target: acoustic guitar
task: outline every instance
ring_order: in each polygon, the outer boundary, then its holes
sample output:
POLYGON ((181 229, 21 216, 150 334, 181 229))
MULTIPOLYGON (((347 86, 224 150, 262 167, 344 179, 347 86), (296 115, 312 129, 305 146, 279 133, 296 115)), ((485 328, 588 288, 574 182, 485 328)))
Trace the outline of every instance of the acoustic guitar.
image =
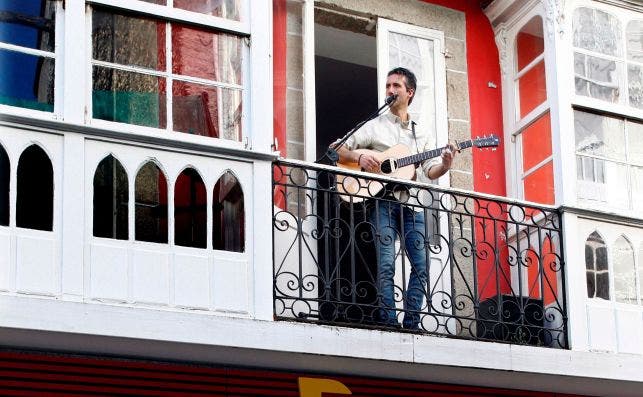
MULTIPOLYGON (((412 155, 410 150, 406 145, 398 144, 382 152, 365 149, 355 149, 356 153, 373 155, 380 163, 380 168, 377 174, 405 180, 413 180, 415 175, 415 164, 440 156, 446 146, 412 155)), ((336 175, 336 187, 343 201, 360 202, 367 198, 374 197, 384 188, 385 183, 373 180, 368 180, 348 175, 336 175)), ((497 147, 500 141, 496 136, 492 136, 473 139, 455 144, 458 151, 472 147, 485 148, 497 147)), ((356 171, 362 171, 358 163, 354 162, 340 162, 336 165, 341 168, 356 171)))

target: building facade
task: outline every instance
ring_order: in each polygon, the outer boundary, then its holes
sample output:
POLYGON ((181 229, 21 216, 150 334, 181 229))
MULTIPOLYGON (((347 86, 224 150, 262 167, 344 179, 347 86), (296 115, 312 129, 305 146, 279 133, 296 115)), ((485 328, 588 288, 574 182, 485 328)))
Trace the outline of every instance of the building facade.
MULTIPOLYGON (((643 5, 633 0, 420 1, 250 0, 6 0, 0 8, 0 390, 56 393, 262 395, 320 396, 324 393, 363 395, 579 395, 634 396, 643 394, 643 31, 643 5), (346 135, 384 102, 386 71, 404 65, 418 75, 418 89, 410 113, 435 148, 454 141, 462 148, 450 172, 434 182, 407 181, 338 168, 329 159, 328 144, 346 135), (419 330, 407 331, 378 322, 381 299, 374 243, 382 229, 365 214, 388 199, 370 193, 393 185, 418 198, 403 204, 424 212, 428 225, 420 248, 430 256, 419 330), (365 190, 344 191, 352 180, 365 190)), ((396 311, 401 320, 409 268, 405 248, 396 246, 396 311)))

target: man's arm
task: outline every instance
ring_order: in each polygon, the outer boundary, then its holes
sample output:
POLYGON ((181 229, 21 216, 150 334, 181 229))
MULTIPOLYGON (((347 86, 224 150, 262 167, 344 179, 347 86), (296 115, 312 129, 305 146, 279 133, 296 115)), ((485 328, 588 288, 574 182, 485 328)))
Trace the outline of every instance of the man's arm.
POLYGON ((451 168, 453 160, 457 151, 455 145, 449 143, 446 148, 442 152, 441 156, 442 162, 434 165, 429 168, 426 174, 429 179, 433 180, 437 179, 443 175, 451 168))
POLYGON ((357 163, 364 170, 371 172, 377 172, 379 169, 380 163, 374 156, 367 154, 356 152, 345 147, 342 147, 336 150, 339 156, 339 161, 343 163, 357 163))

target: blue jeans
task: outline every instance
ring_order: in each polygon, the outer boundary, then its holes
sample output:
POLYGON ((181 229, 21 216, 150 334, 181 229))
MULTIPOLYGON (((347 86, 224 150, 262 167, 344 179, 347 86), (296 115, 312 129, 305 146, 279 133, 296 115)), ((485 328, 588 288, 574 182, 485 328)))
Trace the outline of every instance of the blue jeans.
POLYGON ((400 293, 404 299, 405 316, 402 324, 404 328, 417 329, 420 321, 420 312, 426 292, 427 276, 427 269, 428 235, 423 211, 417 212, 411 208, 395 202, 387 202, 382 201, 374 203, 370 211, 370 218, 375 230, 375 244, 378 261, 378 282, 382 321, 388 325, 399 325, 396 314, 395 305, 395 287, 394 282, 396 256, 406 254, 411 264, 411 271, 407 288, 400 293), (404 243, 401 248, 401 252, 395 253, 395 241, 402 238, 404 243))

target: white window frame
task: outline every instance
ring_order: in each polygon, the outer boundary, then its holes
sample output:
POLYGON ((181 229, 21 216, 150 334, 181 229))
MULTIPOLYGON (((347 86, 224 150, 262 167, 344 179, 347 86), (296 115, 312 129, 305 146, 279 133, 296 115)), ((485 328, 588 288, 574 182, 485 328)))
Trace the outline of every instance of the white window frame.
POLYGON ((55 26, 54 51, 51 52, 0 42, 0 49, 29 55, 38 56, 54 60, 54 107, 52 112, 31 109, 8 105, 0 104, 0 113, 50 120, 57 120, 62 118, 63 108, 64 76, 64 43, 63 43, 65 24, 64 19, 64 11, 61 1, 54 1, 56 9, 55 12, 55 26))
POLYGON ((633 119, 643 120, 643 109, 639 109, 628 105, 628 101, 629 91, 627 83, 627 65, 633 63, 643 67, 643 63, 639 63, 627 60, 627 41, 626 30, 630 21, 643 21, 643 15, 639 14, 628 9, 601 3, 596 1, 576 0, 570 10, 570 23, 569 27, 570 41, 570 58, 572 74, 569 83, 569 89, 572 105, 596 109, 598 111, 619 114, 633 119), (621 33, 622 57, 611 56, 576 47, 573 44, 573 37, 574 33, 573 18, 576 10, 580 8, 588 8, 597 10, 608 13, 618 19, 621 25, 621 33), (576 52, 591 56, 598 57, 602 59, 615 61, 621 73, 618 81, 620 94, 618 103, 614 103, 576 94, 575 85, 575 77, 573 65, 574 59, 574 55, 576 52))
POLYGON ((547 162, 553 161, 554 169, 554 178, 558 178, 554 153, 554 128, 555 121, 551 113, 552 95, 550 88, 551 53, 552 49, 546 34, 547 27, 545 11, 542 4, 538 4, 523 14, 506 28, 506 56, 503 60, 503 82, 502 86, 503 96, 503 106, 504 140, 508 143, 505 158, 508 169, 506 181, 506 190, 508 195, 520 199, 524 199, 524 179, 547 162), (552 130, 552 154, 528 170, 523 169, 522 139, 521 134, 549 111, 552 130), (519 79, 541 62, 544 62, 547 93, 547 98, 527 114, 520 119, 519 79), (536 17, 540 17, 543 24, 543 53, 535 58, 521 70, 517 70, 517 36, 524 26, 536 17))
POLYGON ((112 9, 116 12, 131 12, 137 15, 149 16, 166 22, 166 71, 153 71, 133 66, 126 66, 92 60, 92 49, 91 26, 92 20, 91 11, 92 7, 88 7, 86 15, 86 35, 87 39, 85 83, 86 123, 96 127, 157 137, 176 139, 181 141, 212 145, 215 141, 217 146, 236 148, 249 148, 253 145, 250 141, 252 126, 250 111, 254 108, 251 104, 251 48, 247 45, 242 45, 242 82, 240 86, 185 76, 180 76, 182 81, 199 84, 205 83, 209 86, 220 88, 232 88, 242 90, 242 137, 240 142, 226 139, 197 136, 172 130, 172 81, 177 75, 173 74, 170 69, 172 55, 170 51, 171 41, 171 32, 170 23, 186 23, 191 25, 208 29, 214 29, 247 38, 243 40, 246 44, 250 42, 251 33, 248 17, 250 4, 247 0, 242 4, 241 22, 172 8, 173 0, 167 0, 167 6, 137 1, 115 0, 90 0, 87 4, 102 6, 107 9, 112 9), (92 117, 92 69, 95 64, 126 71, 143 72, 147 75, 151 75, 166 78, 166 92, 167 126, 163 129, 97 119, 92 117))

